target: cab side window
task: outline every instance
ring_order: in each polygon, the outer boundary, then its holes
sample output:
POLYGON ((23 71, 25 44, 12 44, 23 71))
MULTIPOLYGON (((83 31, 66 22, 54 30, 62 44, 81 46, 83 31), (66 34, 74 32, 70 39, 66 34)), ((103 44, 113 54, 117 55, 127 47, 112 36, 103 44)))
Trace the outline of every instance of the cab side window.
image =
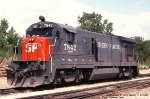
POLYGON ((68 32, 66 34, 66 40, 69 42, 76 42, 76 33, 72 33, 68 32))
POLYGON ((54 27, 56 28, 53 28, 52 34, 55 38, 56 36, 58 40, 60 37, 60 33, 58 29, 59 28, 54 27))
POLYGON ((60 32, 58 31, 56 31, 56 36, 59 40, 60 36, 60 32))

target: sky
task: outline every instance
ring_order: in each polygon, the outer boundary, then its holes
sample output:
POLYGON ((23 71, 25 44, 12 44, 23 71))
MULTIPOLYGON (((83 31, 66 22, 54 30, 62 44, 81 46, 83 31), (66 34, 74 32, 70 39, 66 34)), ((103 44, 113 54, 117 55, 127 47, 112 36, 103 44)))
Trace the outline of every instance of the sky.
POLYGON ((118 35, 128 37, 140 36, 145 38, 145 40, 150 39, 150 8, 149 3, 150 5, 150 0, 0 0, 0 19, 6 18, 9 22, 9 26, 13 26, 17 32, 21 35, 25 35, 25 32, 29 25, 30 25, 36 22, 39 22, 38 17, 41 15, 45 16, 46 20, 49 21, 65 24, 71 25, 71 26, 75 27, 79 24, 77 22, 77 18, 80 14, 80 17, 84 11, 90 13, 95 12, 102 15, 104 20, 108 18, 109 22, 113 22, 114 31, 112 32, 116 35, 118 35))

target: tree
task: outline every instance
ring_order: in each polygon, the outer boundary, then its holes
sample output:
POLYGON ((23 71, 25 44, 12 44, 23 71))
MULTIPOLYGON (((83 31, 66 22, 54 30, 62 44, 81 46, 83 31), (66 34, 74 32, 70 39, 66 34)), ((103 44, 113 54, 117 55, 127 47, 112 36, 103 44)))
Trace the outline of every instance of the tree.
POLYGON ((8 22, 5 18, 1 20, 0 25, 0 34, 4 37, 6 37, 7 33, 8 32, 6 32, 9 26, 8 27, 9 23, 8 22))
POLYGON ((4 49, 6 42, 5 38, 7 34, 7 32, 6 32, 8 28, 8 23, 6 19, 2 19, 0 22, 0 49, 4 49))
POLYGON ((147 40, 143 42, 144 51, 143 49, 144 57, 144 61, 145 63, 147 59, 150 59, 150 40, 147 40))
POLYGON ((16 33, 16 29, 15 31, 13 27, 11 27, 11 28, 8 32, 7 39, 6 39, 9 44, 9 45, 16 46, 18 41, 20 38, 20 36, 16 33))
POLYGON ((90 31, 94 32, 103 33, 107 33, 109 35, 114 35, 112 34, 113 28, 113 23, 112 22, 108 22, 108 20, 106 19, 102 21, 102 15, 100 14, 96 14, 94 11, 93 13, 89 13, 83 12, 83 15, 82 16, 78 16, 78 21, 79 25, 78 28, 79 28, 90 31))
POLYGON ((144 59, 142 58, 144 58, 143 49, 144 48, 143 45, 144 39, 141 37, 138 36, 134 37, 134 38, 136 42, 135 45, 135 49, 134 49, 137 54, 138 54, 138 58, 141 63, 142 63, 144 59))
POLYGON ((147 62, 145 61, 148 59, 150 59, 150 40, 143 41, 145 40, 143 38, 138 36, 139 37, 134 37, 135 41, 136 41, 135 48, 135 52, 138 53, 138 56, 141 63, 147 62))
POLYGON ((12 27, 11 26, 10 30, 8 30, 9 26, 9 24, 7 20, 6 19, 2 19, 0 22, 0 60, 5 57, 8 57, 12 54, 10 54, 12 50, 13 47, 16 46, 19 39, 22 39, 22 37, 17 34, 15 29, 12 27))

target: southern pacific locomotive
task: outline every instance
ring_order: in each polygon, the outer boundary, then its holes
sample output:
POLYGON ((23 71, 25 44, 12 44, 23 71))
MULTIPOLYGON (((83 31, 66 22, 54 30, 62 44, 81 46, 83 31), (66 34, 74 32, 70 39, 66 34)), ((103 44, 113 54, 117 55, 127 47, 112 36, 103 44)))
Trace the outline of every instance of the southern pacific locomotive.
POLYGON ((71 26, 45 21, 44 17, 40 17, 41 22, 36 23, 31 25, 26 31, 26 37, 22 40, 20 45, 18 45, 18 54, 19 60, 13 61, 7 70, 7 80, 9 84, 18 87, 33 87, 46 84, 50 84, 54 83, 54 84, 70 82, 79 82, 91 80, 114 78, 118 77, 119 78, 138 76, 139 72, 139 68, 137 62, 136 56, 133 49, 134 45, 134 40, 127 38, 118 36, 114 36, 104 35, 100 33, 96 33, 83 30, 71 27, 71 26))

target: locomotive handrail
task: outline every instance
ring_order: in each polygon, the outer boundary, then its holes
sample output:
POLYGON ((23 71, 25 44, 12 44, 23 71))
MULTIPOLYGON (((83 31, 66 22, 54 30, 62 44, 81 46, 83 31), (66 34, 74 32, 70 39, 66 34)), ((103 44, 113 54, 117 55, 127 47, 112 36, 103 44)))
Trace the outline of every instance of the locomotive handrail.
POLYGON ((29 55, 28 48, 29 46, 27 44, 27 60, 29 60, 29 55))
POLYGON ((14 54, 12 58, 12 61, 16 55, 17 50, 16 52, 16 50, 17 46, 14 46, 15 50, 14 48, 14 54))
POLYGON ((52 64, 53 66, 52 61, 52 54, 51 56, 52 52, 50 55, 50 49, 52 47, 54 47, 56 43, 57 37, 56 37, 54 41, 54 44, 53 45, 49 45, 50 48, 49 47, 49 53, 51 64, 50 62, 51 67, 50 65, 51 69, 51 74, 52 72, 52 64))
MULTIPOLYGON (((18 39, 17 44, 17 45, 12 48, 14 48, 13 51, 14 49, 14 54, 12 54, 12 62, 14 59, 16 55, 17 57, 18 56, 18 61, 20 59, 19 56, 20 52, 18 55, 17 55, 17 50, 19 45, 19 41, 22 39, 18 39)), ((11 45, 10 45, 11 47, 13 46, 11 45)))
POLYGON ((39 44, 41 48, 44 59, 45 61, 45 55, 42 47, 41 44, 39 44))

